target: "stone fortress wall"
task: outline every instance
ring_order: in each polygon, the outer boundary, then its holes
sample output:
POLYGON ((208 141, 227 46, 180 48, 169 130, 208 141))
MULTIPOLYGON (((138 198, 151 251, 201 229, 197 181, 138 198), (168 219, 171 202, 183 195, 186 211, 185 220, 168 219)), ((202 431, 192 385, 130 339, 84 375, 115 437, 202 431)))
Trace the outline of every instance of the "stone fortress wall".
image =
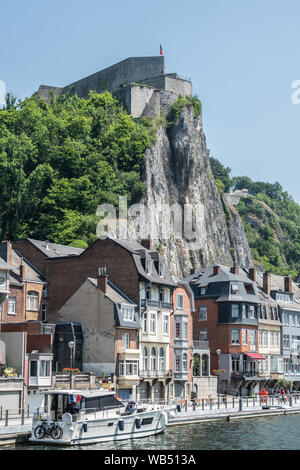
POLYGON ((184 97, 192 95, 192 83, 179 77, 176 73, 170 74, 165 74, 165 61, 163 56, 154 56, 152 57, 131 57, 82 79, 64 87, 58 87, 43 85, 40 86, 37 92, 42 97, 47 100, 52 91, 57 98, 60 94, 76 94, 82 98, 87 98, 89 91, 94 90, 100 93, 107 90, 116 96, 119 100, 123 102, 128 112, 135 117, 151 117, 158 116, 161 110, 165 116, 171 105, 177 98, 180 95, 184 97))

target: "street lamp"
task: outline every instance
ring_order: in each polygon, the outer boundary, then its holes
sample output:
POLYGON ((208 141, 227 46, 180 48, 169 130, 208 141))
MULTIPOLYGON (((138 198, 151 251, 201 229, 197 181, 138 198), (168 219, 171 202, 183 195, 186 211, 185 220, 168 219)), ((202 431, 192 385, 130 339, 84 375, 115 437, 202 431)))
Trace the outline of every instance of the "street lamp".
MULTIPOLYGON (((220 373, 218 373, 218 401, 219 403, 220 393, 220 373)), ((218 369, 220 369, 220 363, 219 365, 221 351, 222 350, 218 349, 217 348, 216 353, 218 357, 218 369)))
POLYGON ((74 341, 70 341, 68 342, 68 346, 70 349, 70 372, 69 376, 70 384, 70 390, 72 387, 72 373, 73 373, 72 369, 73 369, 74 356, 73 352, 74 353, 75 342, 74 341))
POLYGON ((68 346, 70 349, 70 367, 72 370, 74 363, 73 365, 74 360, 74 356, 73 351, 74 353, 75 342, 73 341, 69 341, 68 346))

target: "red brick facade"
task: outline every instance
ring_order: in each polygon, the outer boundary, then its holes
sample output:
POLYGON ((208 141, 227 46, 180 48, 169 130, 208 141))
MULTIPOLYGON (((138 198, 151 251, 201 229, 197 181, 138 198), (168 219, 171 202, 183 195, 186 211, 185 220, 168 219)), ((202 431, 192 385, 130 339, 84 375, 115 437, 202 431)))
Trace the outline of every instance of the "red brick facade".
POLYGON ((218 323, 218 309, 219 305, 214 298, 210 299, 196 299, 195 304, 196 310, 193 314, 193 334, 195 342, 199 340, 200 331, 207 330, 207 336, 211 353, 211 371, 218 368, 218 357, 216 353, 216 349, 220 349, 223 354, 237 354, 246 352, 250 352, 249 330, 256 330, 256 344, 258 344, 258 335, 257 331, 258 327, 254 325, 248 325, 236 323, 232 324, 224 324, 218 323), (240 329, 240 339, 239 344, 231 344, 231 329, 240 329), (207 320, 199 320, 199 306, 207 306, 207 320), (243 345, 242 334, 242 329, 247 329, 247 344, 243 345))

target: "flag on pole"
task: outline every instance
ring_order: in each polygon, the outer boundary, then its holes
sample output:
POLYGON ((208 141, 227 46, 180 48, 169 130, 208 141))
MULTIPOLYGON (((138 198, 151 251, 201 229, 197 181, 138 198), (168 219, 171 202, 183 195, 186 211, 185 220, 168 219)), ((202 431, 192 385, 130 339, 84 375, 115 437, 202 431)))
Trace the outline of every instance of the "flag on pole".
POLYGON ((163 50, 161 44, 160 45, 160 55, 164 55, 163 50))

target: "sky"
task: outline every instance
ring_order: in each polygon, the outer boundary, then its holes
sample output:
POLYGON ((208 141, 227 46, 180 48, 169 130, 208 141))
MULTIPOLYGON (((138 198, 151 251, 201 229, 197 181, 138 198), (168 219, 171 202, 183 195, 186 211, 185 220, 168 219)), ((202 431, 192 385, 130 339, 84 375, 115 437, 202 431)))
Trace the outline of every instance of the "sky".
POLYGON ((232 176, 248 176, 256 181, 279 182, 299 204, 300 198, 300 6, 300 0, 129 0, 105 0, 0 0, 0 95, 5 83, 6 90, 21 99, 31 95, 41 84, 64 86, 77 80, 129 57, 159 55, 159 47, 162 43, 168 73, 176 72, 193 80, 193 91, 203 104, 203 125, 210 154, 232 169, 232 176))

